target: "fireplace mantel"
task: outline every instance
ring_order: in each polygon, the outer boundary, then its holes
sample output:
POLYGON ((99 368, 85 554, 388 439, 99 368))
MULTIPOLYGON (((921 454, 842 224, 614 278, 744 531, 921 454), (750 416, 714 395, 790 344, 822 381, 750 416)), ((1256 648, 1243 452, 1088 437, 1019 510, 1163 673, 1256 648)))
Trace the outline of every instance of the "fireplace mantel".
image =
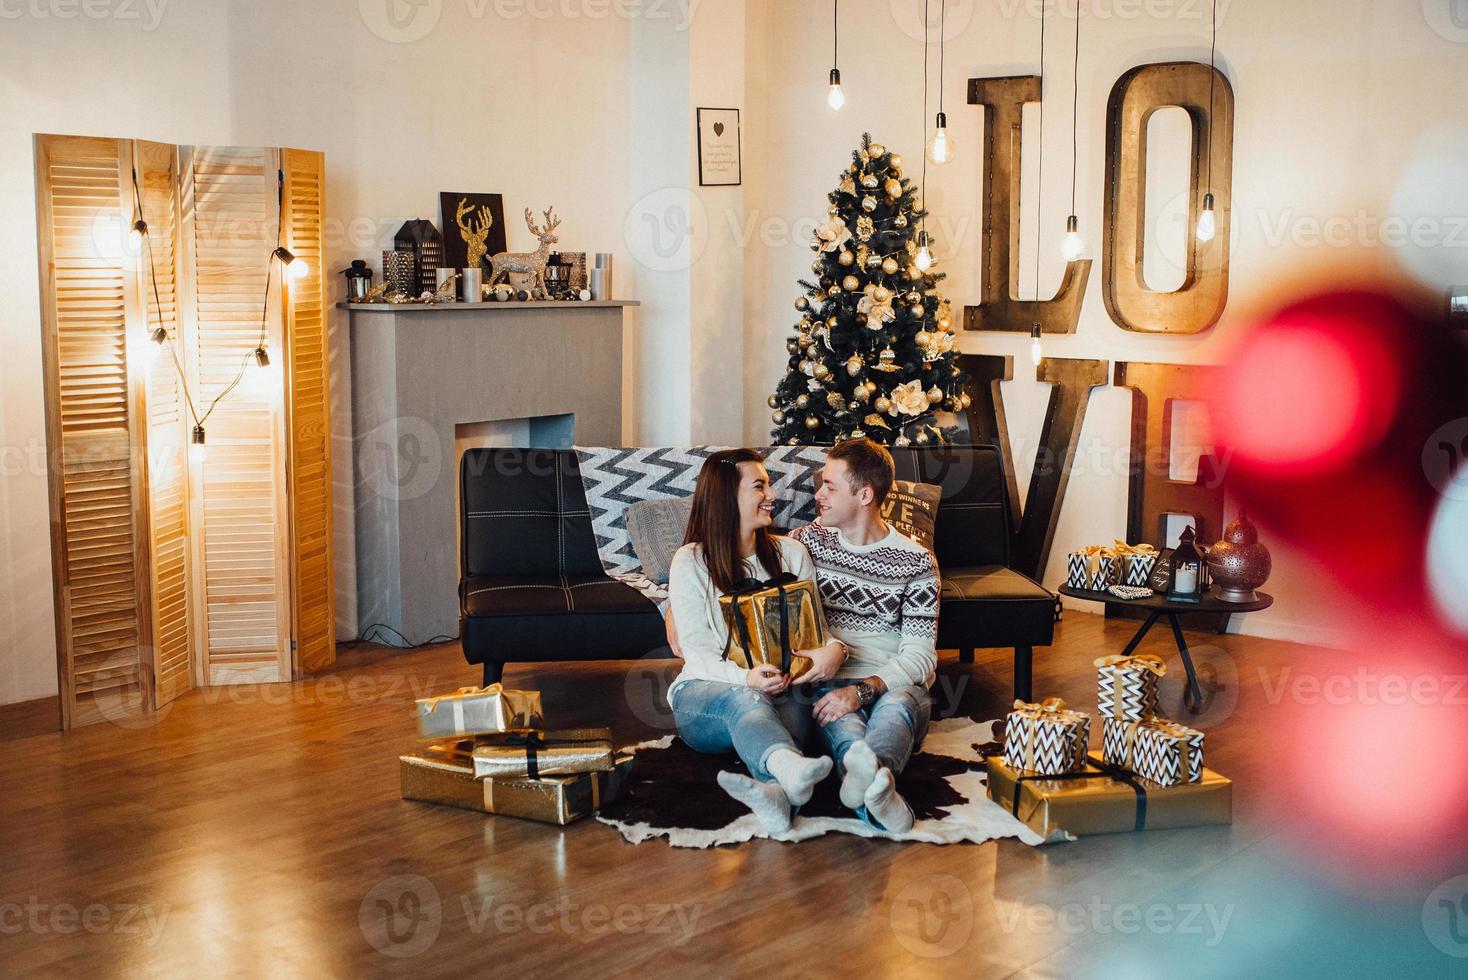
MULTIPOLYGON (((574 441, 588 446, 622 444, 623 346, 635 301, 567 302, 544 301, 434 304, 340 304, 350 318, 358 624, 386 623, 414 642, 458 634, 458 569, 456 425, 564 415, 574 417, 574 441)), ((553 425, 530 431, 562 431, 553 425)))

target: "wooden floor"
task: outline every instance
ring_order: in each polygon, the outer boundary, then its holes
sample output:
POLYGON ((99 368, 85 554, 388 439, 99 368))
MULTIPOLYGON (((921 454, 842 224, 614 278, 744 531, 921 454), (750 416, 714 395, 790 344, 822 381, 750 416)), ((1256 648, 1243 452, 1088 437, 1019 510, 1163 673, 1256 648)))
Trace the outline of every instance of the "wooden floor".
MULTIPOLYGON (((1394 905, 1328 889, 1295 867, 1275 832, 1288 817, 1288 790, 1270 770, 1272 703, 1260 681, 1320 654, 1292 644, 1243 637, 1190 634, 1213 699, 1197 724, 1208 732, 1208 765, 1235 778, 1235 823, 1231 827, 1113 835, 1035 849, 1012 841, 960 846, 903 845, 835 835, 794 845, 763 841, 711 851, 673 850, 660 841, 634 846, 590 819, 564 829, 398 800, 397 754, 413 745, 412 699, 476 681, 454 644, 407 653, 376 649, 344 652, 336 672, 299 683, 194 692, 169 707, 152 727, 104 726, 0 741, 0 975, 359 976, 372 975, 549 977, 733 975, 876 976, 937 972, 960 976, 1235 976, 1450 975, 1459 964, 1427 944, 1419 920, 1422 897, 1394 905)), ((661 734, 668 719, 662 697, 673 665, 616 664, 512 666, 507 683, 540 689, 557 725, 610 724, 621 743, 661 734)), ((1069 612, 1053 647, 1037 651, 1035 690, 1094 710, 1092 657, 1119 649, 1138 624, 1069 612)), ((946 652, 935 691, 941 713, 996 719, 1010 706, 1008 660, 995 650, 968 667, 946 652)), ((1180 718, 1181 674, 1168 634, 1157 629, 1141 649, 1173 656, 1163 708, 1180 718)))

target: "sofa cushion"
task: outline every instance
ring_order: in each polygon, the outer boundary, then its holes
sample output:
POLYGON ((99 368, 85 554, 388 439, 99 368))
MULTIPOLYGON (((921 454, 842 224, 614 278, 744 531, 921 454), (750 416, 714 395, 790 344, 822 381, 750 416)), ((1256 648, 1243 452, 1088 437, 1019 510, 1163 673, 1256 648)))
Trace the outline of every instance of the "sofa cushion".
POLYGON ((683 542, 691 513, 692 502, 690 498, 667 498, 639 501, 627 506, 625 518, 626 527, 634 551, 645 575, 654 582, 664 586, 668 583, 672 558, 683 542))
POLYGON ((472 576, 465 580, 463 591, 463 613, 469 617, 508 617, 517 616, 615 614, 658 614, 655 605, 635 589, 602 575, 513 575, 472 576))
POLYGON ((940 567, 941 580, 938 646, 950 645, 963 649, 976 647, 1048 645, 1053 638, 1055 596, 1025 575, 1001 565, 940 567))
POLYGON ((476 448, 466 451, 461 465, 462 557, 464 575, 537 575, 600 576, 603 570, 597 551, 587 504, 574 452, 545 449, 476 448))
POLYGON ((934 531, 934 551, 941 569, 946 572, 950 566, 1007 565, 1009 561, 1010 510, 1006 479, 1001 458, 993 446, 944 446, 923 448, 909 447, 892 449, 897 478, 936 485, 943 489, 934 531))
POLYGON ((895 480, 889 493, 881 508, 882 518, 897 528, 899 532, 930 551, 933 547, 935 522, 942 493, 941 488, 935 485, 904 480, 895 480))

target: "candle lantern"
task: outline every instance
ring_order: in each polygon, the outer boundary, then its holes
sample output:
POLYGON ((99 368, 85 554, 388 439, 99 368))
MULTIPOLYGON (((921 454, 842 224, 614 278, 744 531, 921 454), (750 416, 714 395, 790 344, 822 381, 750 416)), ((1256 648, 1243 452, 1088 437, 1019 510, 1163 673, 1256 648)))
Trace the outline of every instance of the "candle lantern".
POLYGON ((1203 575, 1204 564, 1202 556, 1195 546, 1195 530, 1190 524, 1184 530, 1180 536, 1179 544, 1170 557, 1167 596, 1168 601, 1200 603, 1205 586, 1203 575))

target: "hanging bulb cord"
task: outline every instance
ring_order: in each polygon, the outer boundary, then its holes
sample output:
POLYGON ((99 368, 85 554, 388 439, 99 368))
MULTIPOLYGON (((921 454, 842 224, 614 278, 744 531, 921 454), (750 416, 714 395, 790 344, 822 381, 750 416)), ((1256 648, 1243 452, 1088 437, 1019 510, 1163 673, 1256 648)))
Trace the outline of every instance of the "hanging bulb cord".
MULTIPOLYGON (((929 60, 928 23, 929 11, 928 0, 924 0, 923 15, 924 36, 923 41, 923 83, 922 128, 920 132, 922 142, 926 142, 928 91, 928 70, 929 60)), ((927 203, 926 192, 926 177, 927 155, 924 151, 921 168, 921 190, 923 201, 923 213, 919 219, 919 232, 925 236, 927 203)))
POLYGON ((833 69, 839 67, 839 62, 838 55, 839 49, 838 45, 839 33, 839 0, 833 0, 833 54, 832 65, 833 69))
POLYGON ((1075 35, 1073 65, 1072 145, 1072 163, 1071 216, 1076 214, 1076 181, 1078 153, 1077 148, 1078 88, 1079 34, 1079 27, 1081 12, 1081 6, 1077 2, 1075 17, 1075 35))
MULTIPOLYGON (((200 420, 187 385, 176 347, 172 342, 165 329, 165 338, 173 363, 178 374, 188 410, 196 426, 200 424, 200 420)), ((162 307, 150 235, 143 234, 143 245, 147 252, 147 260, 149 277, 160 326, 162 326, 162 307)), ((146 225, 136 167, 131 170, 131 176, 135 202, 136 220, 141 221, 146 225)), ((152 329, 152 311, 145 313, 145 323, 151 337, 152 329)))
POLYGON ((1039 127, 1037 141, 1037 177, 1036 188, 1037 192, 1036 227, 1036 242, 1034 268, 1034 300, 1040 302, 1039 274, 1040 270, 1040 233, 1042 225, 1043 191, 1043 163, 1044 107, 1043 88, 1045 48, 1044 44, 1046 20, 1046 6, 1042 4, 1040 31, 1040 75, 1041 93, 1038 123, 1039 127))
POLYGON ((944 112, 944 97, 943 86, 945 74, 946 56, 946 0, 940 0, 940 66, 939 99, 938 112, 941 116, 944 112))
POLYGON ((1211 10, 1210 69, 1208 132, 1207 149, 1207 176, 1206 181, 1207 193, 1211 194, 1212 140, 1214 101, 1214 80, 1216 72, 1215 64, 1216 48, 1216 0, 1214 0, 1211 10))

